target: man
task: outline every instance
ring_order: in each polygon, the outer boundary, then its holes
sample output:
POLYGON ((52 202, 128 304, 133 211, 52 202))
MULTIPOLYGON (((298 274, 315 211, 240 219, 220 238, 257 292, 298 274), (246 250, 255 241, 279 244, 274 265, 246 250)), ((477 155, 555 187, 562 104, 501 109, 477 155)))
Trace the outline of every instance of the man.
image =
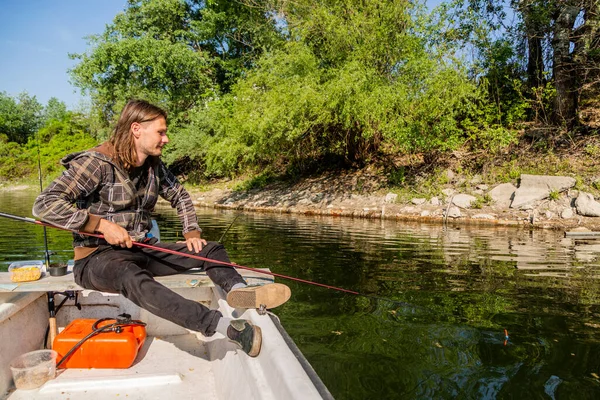
POLYGON ((153 277, 175 274, 194 268, 203 268, 211 280, 227 293, 227 302, 234 308, 257 308, 261 305, 272 308, 282 304, 289 299, 291 293, 287 286, 278 283, 250 288, 234 268, 134 246, 133 241, 150 241, 151 215, 159 195, 167 200, 176 209, 182 224, 185 241, 171 244, 156 243, 155 246, 221 261, 230 262, 222 244, 201 239, 201 232, 190 196, 160 160, 163 147, 168 143, 167 130, 167 115, 165 111, 145 101, 133 100, 125 106, 109 141, 87 151, 68 155, 61 161, 67 170, 37 197, 33 209, 33 214, 43 220, 57 226, 82 232, 103 234, 104 239, 75 234, 73 243, 75 256, 74 275, 76 283, 84 288, 121 294, 149 312, 207 336, 219 331, 253 357, 259 355, 262 339, 260 328, 245 320, 231 320, 197 302, 186 299, 155 281, 153 277))

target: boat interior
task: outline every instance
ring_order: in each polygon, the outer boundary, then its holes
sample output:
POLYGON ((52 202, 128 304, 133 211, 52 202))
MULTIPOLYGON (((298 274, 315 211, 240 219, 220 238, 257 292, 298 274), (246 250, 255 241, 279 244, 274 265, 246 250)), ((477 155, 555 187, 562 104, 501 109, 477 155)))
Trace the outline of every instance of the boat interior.
MULTIPOLYGON (((81 289, 75 284, 70 270, 65 276, 54 277, 44 273, 41 279, 31 282, 11 282, 8 272, 0 272, 0 332, 3 338, 0 344, 0 399, 104 399, 109 398, 132 399, 163 399, 167 398, 190 399, 301 399, 331 398, 329 393, 282 327, 274 314, 267 312, 262 315, 255 310, 237 310, 230 307, 225 300, 223 291, 212 283, 205 274, 199 271, 185 274, 156 278, 163 284, 187 298, 200 302, 213 309, 219 309, 226 317, 247 319, 260 326, 263 334, 262 350, 258 357, 250 358, 235 344, 219 333, 209 337, 183 328, 141 309, 122 296, 81 289), (147 337, 130 368, 123 369, 99 368, 58 368, 55 377, 38 388, 29 390, 15 389, 9 364, 15 357, 28 352, 44 348, 49 324, 49 296, 53 297, 57 328, 60 333, 73 320, 84 318, 89 319, 114 318, 122 314, 129 314, 133 320, 145 321, 147 337)), ((240 272, 250 284, 264 284, 273 281, 270 275, 244 270, 240 272)))

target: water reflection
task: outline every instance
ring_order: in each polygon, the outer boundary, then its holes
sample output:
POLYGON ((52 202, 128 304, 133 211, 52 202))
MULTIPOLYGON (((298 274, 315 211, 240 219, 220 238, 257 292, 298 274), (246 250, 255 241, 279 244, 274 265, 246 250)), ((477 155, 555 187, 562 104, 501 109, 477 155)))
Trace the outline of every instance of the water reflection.
MULTIPOLYGON (((600 242, 565 239, 562 232, 520 230, 512 228, 462 228, 380 221, 264 214, 241 214, 223 240, 235 262, 252 267, 267 267, 275 272, 345 288, 402 302, 398 303, 351 295, 290 281, 292 300, 276 310, 284 325, 337 399, 446 398, 597 398, 600 394, 600 347, 597 339, 600 327, 599 266, 600 242), (505 328, 510 335, 505 346, 505 328)), ((41 228, 13 221, 3 221, 0 225, 0 260, 5 268, 9 261, 44 257, 41 228)), ((205 238, 218 240, 236 216, 236 212, 200 209, 198 213, 205 238)), ((0 210, 29 217, 34 193, 0 193, 0 210)), ((179 222, 171 208, 160 206, 156 214, 164 241, 181 239, 179 222)), ((52 230, 49 246, 58 253, 55 257, 66 260, 71 256, 70 234, 52 230)))

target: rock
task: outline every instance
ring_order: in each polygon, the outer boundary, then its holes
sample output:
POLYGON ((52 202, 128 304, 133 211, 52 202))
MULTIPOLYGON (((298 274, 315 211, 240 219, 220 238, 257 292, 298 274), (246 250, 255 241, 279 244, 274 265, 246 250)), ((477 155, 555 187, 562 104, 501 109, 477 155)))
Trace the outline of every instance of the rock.
POLYGON ((546 219, 549 220, 553 218, 554 217, 554 213, 550 211, 546 211, 545 214, 546 219))
POLYGON ((493 202, 497 205, 501 207, 508 207, 512 200, 514 194, 517 189, 515 186, 510 183, 505 183, 497 186, 490 191, 489 194, 493 202))
POLYGON ((398 195, 390 192, 391 193, 387 193, 385 197, 385 203, 394 203, 397 201, 398 195))
POLYGON ((600 203, 596 202, 592 194, 581 192, 575 201, 576 210, 578 214, 583 216, 596 217, 600 216, 600 203))
POLYGON ((496 219, 496 216, 489 214, 476 214, 471 217, 471 218, 476 219, 481 219, 492 220, 496 219))
POLYGON ((319 203, 324 198, 324 194, 322 193, 317 193, 311 197, 311 201, 314 203, 319 203))
POLYGON ((472 202, 476 200, 476 197, 470 195, 464 194, 457 194, 459 195, 455 195, 452 199, 452 203, 457 206, 463 208, 468 208, 470 207, 472 202))
POLYGON ((477 189, 484 191, 487 191, 489 187, 487 187, 489 186, 484 184, 480 184, 476 186, 476 190, 477 189))
POLYGON ((590 229, 586 227, 576 227, 572 229, 568 232, 591 232, 591 229, 590 229))
POLYGON ((446 176, 448 180, 448 181, 452 182, 453 181, 455 177, 455 173, 452 170, 448 169, 445 172, 446 176))
POLYGON ((447 197, 448 197, 452 196, 455 192, 455 190, 451 188, 447 188, 449 189, 443 189, 441 192, 447 197))
POLYGON ((428 210, 423 210, 420 215, 423 217, 425 217, 430 216, 431 212, 428 210))
POLYGON ((412 204, 416 205, 420 205, 425 204, 427 200, 424 198, 414 198, 411 200, 412 204))
POLYGON ((571 207, 566 207, 568 208, 564 208, 560 215, 561 215, 561 218, 565 219, 569 219, 573 217, 574 215, 574 213, 571 207))
POLYGON ((447 214, 446 216, 450 218, 458 218, 462 216, 461 212, 459 208, 455 206, 451 206, 448 210, 447 214))
POLYGON ((430 201, 430 204, 436 206, 440 205, 440 199, 439 201, 438 197, 432 197, 430 201))
POLYGON ((484 191, 480 189, 477 189, 473 190, 473 193, 477 195, 483 195, 484 193, 484 191))
POLYGON ((473 176, 470 181, 472 185, 477 185, 481 183, 482 179, 481 175, 477 174, 473 176))
POLYGON ((551 192, 562 192, 572 188, 576 182, 575 178, 560 176, 546 176, 522 174, 520 186, 515 192, 510 208, 519 208, 523 205, 541 200, 547 198, 551 192))

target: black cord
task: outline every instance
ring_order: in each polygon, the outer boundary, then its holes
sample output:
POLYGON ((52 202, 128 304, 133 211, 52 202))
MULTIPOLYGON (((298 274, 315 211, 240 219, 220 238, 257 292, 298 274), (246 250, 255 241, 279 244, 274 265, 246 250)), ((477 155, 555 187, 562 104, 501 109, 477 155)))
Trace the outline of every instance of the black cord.
POLYGON ((123 319, 107 318, 103 318, 98 320, 93 324, 91 332, 77 343, 77 344, 66 353, 56 365, 57 369, 65 361, 76 351, 88 340, 93 337, 101 333, 110 331, 114 331, 120 333, 120 329, 125 326, 146 326, 146 323, 136 320, 132 320, 127 318, 123 319), (98 328, 98 325, 103 322, 110 320, 114 320, 117 322, 98 328))

